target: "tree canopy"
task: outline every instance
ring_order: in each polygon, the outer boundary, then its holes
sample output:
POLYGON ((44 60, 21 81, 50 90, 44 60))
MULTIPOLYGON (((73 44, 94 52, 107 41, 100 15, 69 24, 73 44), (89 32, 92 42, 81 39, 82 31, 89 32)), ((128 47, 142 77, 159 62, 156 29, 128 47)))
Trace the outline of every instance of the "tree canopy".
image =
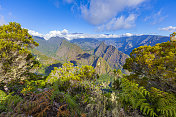
POLYGON ((124 69, 126 69, 132 72, 133 78, 134 79, 138 79, 137 82, 140 82, 140 79, 142 79, 142 81, 146 80, 145 84, 150 87, 153 86, 154 86, 162 90, 166 90, 175 91, 176 87, 176 46, 176 42, 168 42, 170 41, 159 44, 156 44, 156 45, 152 47, 150 46, 142 46, 134 49, 130 54, 130 59, 129 57, 126 61, 126 64, 124 65, 124 69))
POLYGON ((26 74, 27 73, 33 68, 37 66, 38 66, 38 62, 34 59, 34 57, 28 49, 39 45, 36 43, 30 34, 29 34, 27 29, 21 28, 21 25, 17 23, 13 22, 11 22, 7 25, 0 26, 0 82, 6 83, 10 81, 20 79, 24 79, 26 74))

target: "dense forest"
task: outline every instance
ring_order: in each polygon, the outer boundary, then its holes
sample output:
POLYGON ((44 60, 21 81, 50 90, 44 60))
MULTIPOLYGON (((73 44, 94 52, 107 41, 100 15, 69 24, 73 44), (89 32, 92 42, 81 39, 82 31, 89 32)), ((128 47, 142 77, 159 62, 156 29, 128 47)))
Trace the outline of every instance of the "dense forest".
POLYGON ((0 117, 69 117, 158 117, 176 117, 176 44, 175 37, 176 33, 171 34, 170 41, 157 44, 153 46, 141 46, 133 50, 123 66, 123 69, 128 70, 130 74, 125 74, 119 69, 115 69, 106 74, 98 74, 94 67, 88 65, 76 66, 72 63, 68 61, 61 66, 63 67, 56 67, 47 75, 36 74, 36 71, 42 67, 42 62, 32 53, 32 49, 39 45, 28 32, 27 29, 22 28, 20 24, 13 22, 11 22, 7 25, 0 26, 0 117))

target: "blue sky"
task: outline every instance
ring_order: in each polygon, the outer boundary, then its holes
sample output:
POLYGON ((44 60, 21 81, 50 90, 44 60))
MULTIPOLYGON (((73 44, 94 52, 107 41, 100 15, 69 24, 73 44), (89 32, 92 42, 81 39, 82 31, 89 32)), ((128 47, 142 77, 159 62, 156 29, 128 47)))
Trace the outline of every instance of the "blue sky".
POLYGON ((49 37, 52 35, 67 35, 73 33, 82 33, 91 35, 106 34, 120 35, 125 34, 129 35, 134 34, 153 34, 164 35, 168 36, 172 32, 176 31, 176 0, 0 0, 0 25, 10 22, 14 21, 19 23, 25 28, 29 29, 31 34, 44 36, 44 35, 49 37))

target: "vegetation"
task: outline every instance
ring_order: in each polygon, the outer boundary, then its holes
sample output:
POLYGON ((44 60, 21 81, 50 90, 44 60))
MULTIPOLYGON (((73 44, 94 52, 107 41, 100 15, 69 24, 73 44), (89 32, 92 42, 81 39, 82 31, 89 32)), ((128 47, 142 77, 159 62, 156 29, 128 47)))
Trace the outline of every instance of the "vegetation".
POLYGON ((26 29, 22 29, 20 24, 16 23, 9 23, 9 25, 4 25, 0 27, 0 69, 0 82, 3 83, 7 84, 8 82, 17 80, 21 80, 26 78, 27 73, 31 72, 36 67, 38 67, 39 63, 35 60, 31 53, 27 48, 31 48, 35 46, 38 46, 38 43, 37 43, 33 40, 31 34, 30 36, 28 32, 26 29))
POLYGON ((154 46, 153 47, 149 46, 142 46, 138 48, 134 49, 130 55, 131 58, 127 59, 124 68, 134 73, 130 76, 133 78, 135 76, 134 80, 138 82, 139 84, 144 85, 149 88, 153 86, 163 91, 167 91, 175 93, 176 89, 176 44, 175 42, 169 42, 168 40, 168 42, 157 44, 154 46))
POLYGON ((128 105, 130 105, 132 109, 137 109, 141 111, 144 115, 157 116, 167 116, 169 117, 176 116, 176 82, 176 43, 172 41, 168 42, 170 41, 159 44, 154 45, 153 47, 149 46, 142 46, 138 48, 134 49, 130 55, 130 58, 126 59, 126 63, 123 67, 133 73, 125 78, 121 80, 123 99, 122 97, 123 102, 128 103, 128 105))
MULTIPOLYGON (((133 50, 126 62, 123 68, 131 71, 130 75, 122 74, 122 70, 115 70, 111 73, 98 76, 95 69, 91 66, 86 65, 82 66, 76 66, 72 63, 68 62, 55 67, 48 75, 39 75, 35 74, 37 70, 35 68, 39 66, 39 62, 36 59, 38 55, 32 55, 30 50, 36 51, 30 48, 38 45, 28 33, 27 29, 22 29, 19 23, 9 23, 9 25, 4 25, 0 27, 0 116, 5 117, 13 116, 18 117, 49 117, 47 116, 58 117, 114 117, 137 116, 141 117, 143 116, 158 117, 156 116, 165 117, 176 117, 176 68, 176 42, 173 41, 157 44, 153 47, 149 46, 142 46, 133 50)), ((41 64, 45 67, 47 65, 51 65, 50 68, 55 66, 51 66, 59 62, 53 58, 51 63, 48 57, 43 55, 38 57, 42 58, 41 64)))

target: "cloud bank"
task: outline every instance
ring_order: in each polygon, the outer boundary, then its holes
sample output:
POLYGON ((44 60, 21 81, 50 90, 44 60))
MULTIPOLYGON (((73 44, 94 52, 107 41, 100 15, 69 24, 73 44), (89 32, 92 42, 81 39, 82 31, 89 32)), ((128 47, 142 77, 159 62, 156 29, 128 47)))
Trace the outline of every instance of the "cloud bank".
POLYGON ((81 11, 83 18, 91 24, 94 25, 98 26, 98 30, 101 31, 106 31, 104 30, 112 31, 122 29, 127 29, 131 28, 135 26, 135 20, 137 19, 137 15, 133 14, 126 13, 130 15, 127 17, 124 16, 119 14, 125 11, 129 11, 133 10, 146 0, 90 0, 90 3, 87 5, 82 5, 81 7, 81 11))
POLYGON ((124 9, 129 8, 134 8, 138 6, 140 4, 146 0, 90 0, 90 4, 88 7, 87 5, 81 6, 81 9, 83 17, 89 22, 94 25, 97 25, 102 24, 113 18, 115 18, 118 14, 119 13, 123 11, 124 9))
POLYGON ((170 26, 162 28, 158 29, 164 31, 175 32, 176 31, 176 27, 170 26))
POLYGON ((102 31, 107 30, 113 30, 124 29, 128 29, 133 27, 134 25, 135 27, 135 21, 137 17, 135 14, 131 14, 126 18, 123 16, 122 16, 118 18, 114 18, 109 22, 106 24, 104 24, 98 27, 98 30, 102 31))
POLYGON ((74 33, 69 33, 68 30, 65 29, 61 31, 53 30, 55 31, 50 31, 49 33, 45 34, 41 34, 32 30, 28 30, 29 34, 34 35, 32 36, 37 36, 42 37, 46 40, 50 39, 52 37, 61 37, 65 38, 69 40, 81 38, 116 38, 124 36, 139 36, 143 34, 134 34, 128 33, 120 35, 110 34, 90 34, 74 33))
POLYGON ((72 8, 73 10, 75 3, 78 8, 78 9, 81 13, 81 15, 86 21, 95 26, 98 30, 99 31, 113 31, 123 29, 127 29, 131 28, 135 26, 135 22, 137 18, 137 13, 135 13, 135 9, 139 8, 139 4, 140 5, 146 1, 148 0, 89 0, 85 1, 67 0, 61 0, 64 2, 69 4, 73 3, 74 4, 72 8))

